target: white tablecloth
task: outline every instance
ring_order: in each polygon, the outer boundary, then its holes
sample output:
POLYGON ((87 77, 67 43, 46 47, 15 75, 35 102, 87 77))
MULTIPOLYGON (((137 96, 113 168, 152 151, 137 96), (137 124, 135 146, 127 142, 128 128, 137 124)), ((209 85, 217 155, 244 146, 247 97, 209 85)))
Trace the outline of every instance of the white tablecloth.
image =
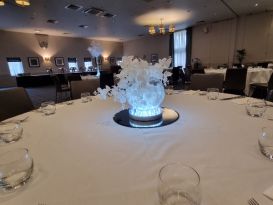
MULTIPOLYGON (((253 93, 252 92, 250 89, 250 84, 253 83, 266 83, 269 81, 270 77, 273 72, 273 70, 272 69, 258 68, 248 68, 247 76, 246 79, 245 94, 249 96, 253 93)), ((205 73, 219 73, 225 75, 226 73, 226 69, 207 69, 206 68, 205 73)))
POLYGON ((96 99, 91 102, 83 104, 78 100, 72 105, 58 105, 56 114, 49 116, 45 116, 37 112, 27 113, 29 119, 23 123, 24 132, 22 139, 15 143, 1 146, 1 152, 21 147, 27 147, 34 159, 35 168, 32 180, 24 187, 17 192, 9 194, 0 194, 0 205, 36 205, 41 202, 50 205, 145 205, 159 205, 157 194, 157 179, 159 169, 167 163, 179 161, 196 168, 201 177, 202 199, 202 205, 217 205, 246 204, 249 197, 254 197, 263 205, 272 205, 273 202, 262 195, 263 191, 273 184, 273 162, 264 157, 259 151, 257 142, 262 126, 273 126, 271 121, 261 118, 253 118, 247 115, 244 106, 233 103, 229 100, 225 101, 208 101, 206 96, 178 94, 166 96, 164 106, 177 110, 180 115, 179 121, 165 127, 147 129, 129 128, 118 125, 112 119, 113 115, 120 110, 120 106, 109 100, 103 101, 96 99))

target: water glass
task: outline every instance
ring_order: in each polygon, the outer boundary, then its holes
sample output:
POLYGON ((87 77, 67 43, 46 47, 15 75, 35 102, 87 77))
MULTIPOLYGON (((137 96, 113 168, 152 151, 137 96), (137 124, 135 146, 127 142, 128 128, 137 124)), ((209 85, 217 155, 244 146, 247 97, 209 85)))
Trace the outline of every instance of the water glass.
POLYGON ((207 98, 210 100, 217 100, 219 96, 219 89, 217 88, 208 88, 207 91, 207 98))
POLYGON ((21 186, 26 183, 31 176, 31 175, 33 171, 33 162, 32 158, 29 154, 28 150, 23 148, 19 148, 12 151, 7 152, 0 155, 0 189, 7 190, 15 189, 21 186))
POLYGON ((273 128, 265 127, 263 129, 262 127, 262 132, 260 136, 258 141, 261 152, 268 158, 271 160, 273 160, 273 128))
POLYGON ((91 101, 91 97, 89 92, 83 92, 85 93, 81 93, 81 97, 82 103, 88 103, 86 102, 91 101))
POLYGON ((50 115, 54 114, 56 110, 56 106, 54 101, 47 101, 49 102, 44 102, 41 104, 41 108, 42 112, 46 115, 50 115))
POLYGON ((253 117, 262 117, 266 110, 266 102, 263 100, 254 100, 250 99, 247 101, 246 110, 247 114, 253 117))
POLYGON ((8 122, 6 123, 0 124, 0 141, 7 143, 15 142, 15 141, 19 140, 22 135, 23 131, 23 128, 19 122, 18 123, 12 122, 8 122))
POLYGON ((158 192, 160 203, 162 205, 200 205, 201 201, 200 181, 200 177, 196 170, 192 168, 181 163, 171 163, 173 164, 168 164, 161 168, 159 173, 159 177, 158 192))

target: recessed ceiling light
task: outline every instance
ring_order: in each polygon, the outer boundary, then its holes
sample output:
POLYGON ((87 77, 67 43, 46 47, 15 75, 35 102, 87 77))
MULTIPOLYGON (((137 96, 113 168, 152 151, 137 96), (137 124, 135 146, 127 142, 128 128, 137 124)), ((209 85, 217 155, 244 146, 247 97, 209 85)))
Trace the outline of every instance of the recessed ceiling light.
POLYGON ((85 29, 89 28, 88 27, 88 25, 79 25, 78 27, 85 29))
POLYGON ((48 21, 47 19, 47 23, 50 23, 55 24, 60 23, 58 21, 53 19, 49 19, 48 21))
POLYGON ((256 7, 260 4, 257 3, 256 2, 254 6, 256 7))
POLYGON ((29 0, 15 0, 16 4, 23 7, 28 6, 30 6, 30 4, 29 0))

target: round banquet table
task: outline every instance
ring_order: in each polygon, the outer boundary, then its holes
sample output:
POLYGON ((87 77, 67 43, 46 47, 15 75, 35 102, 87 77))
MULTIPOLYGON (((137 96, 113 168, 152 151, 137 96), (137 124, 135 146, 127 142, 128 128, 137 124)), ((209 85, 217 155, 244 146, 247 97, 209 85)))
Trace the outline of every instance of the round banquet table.
MULTIPOLYGON (((250 84, 255 83, 268 83, 272 73, 273 73, 273 69, 261 68, 254 68, 250 67, 252 68, 248 68, 247 73, 245 87, 245 94, 249 96, 250 96, 253 94, 253 90, 250 89, 250 84)), ((225 77, 226 71, 226 69, 205 69, 205 73, 212 73, 223 74, 225 77)))
POLYGON ((0 194, 0 205, 36 205, 41 202, 50 205, 129 205, 155 205, 159 204, 157 193, 157 182, 159 169, 164 165, 171 162, 182 162, 195 168, 201 176, 202 205, 217 205, 246 204, 249 197, 254 197, 263 205, 273 205, 272 201, 265 197, 262 192, 273 184, 273 162, 266 158, 260 153, 257 142, 263 126, 272 126, 272 121, 262 118, 252 118, 246 114, 244 106, 233 103, 229 100, 223 101, 210 101, 204 96, 179 94, 166 96, 163 106, 171 108, 179 112, 180 118, 173 124, 163 127, 147 129, 123 127, 113 121, 113 115, 121 109, 118 104, 110 100, 103 101, 96 98, 91 102, 86 103, 76 100, 73 105, 59 104, 55 115, 45 116, 35 111, 23 114, 29 116, 28 120, 22 124, 24 129, 22 139, 14 143, 1 146, 1 151, 6 151, 21 147, 28 148, 34 160, 34 170, 32 178, 25 186, 14 192, 0 194))

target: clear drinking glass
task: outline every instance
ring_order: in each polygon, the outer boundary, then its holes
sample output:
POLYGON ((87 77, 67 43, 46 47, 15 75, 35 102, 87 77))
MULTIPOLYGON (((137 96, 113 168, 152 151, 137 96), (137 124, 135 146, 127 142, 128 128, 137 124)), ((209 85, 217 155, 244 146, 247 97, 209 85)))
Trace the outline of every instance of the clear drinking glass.
POLYGON ((266 102, 263 100, 254 100, 250 99, 247 101, 246 110, 247 114, 253 117, 262 117, 266 110, 266 102))
POLYGON ((41 108, 42 112, 46 115, 50 115, 55 113, 56 109, 56 106, 54 101, 47 101, 49 102, 44 102, 41 104, 41 108))
POLYGON ((12 151, 7 152, 0 155, 0 189, 8 190, 15 189, 21 186, 27 182, 31 175, 33 170, 33 162, 32 158, 29 154, 28 150, 23 148, 19 148, 12 151))
POLYGON ((83 92, 85 93, 81 93, 81 99, 83 103, 86 103, 91 100, 91 97, 89 92, 83 92))
POLYGON ((262 132, 260 136, 258 141, 261 152, 268 158, 271 160, 273 160, 273 128, 265 127, 263 129, 262 127, 262 132))
POLYGON ((207 98, 210 100, 217 100, 219 96, 219 89, 217 88, 208 88, 207 91, 207 98))
POLYGON ((6 123, 0 124, 0 141, 7 143, 15 142, 15 141, 19 140, 22 135, 23 131, 23 128, 20 123, 8 122, 6 123))
POLYGON ((200 177, 196 170, 181 163, 171 163, 173 164, 168 164, 161 168, 159 174, 159 178, 158 191, 160 203, 162 205, 200 205, 201 201, 200 181, 200 177))

